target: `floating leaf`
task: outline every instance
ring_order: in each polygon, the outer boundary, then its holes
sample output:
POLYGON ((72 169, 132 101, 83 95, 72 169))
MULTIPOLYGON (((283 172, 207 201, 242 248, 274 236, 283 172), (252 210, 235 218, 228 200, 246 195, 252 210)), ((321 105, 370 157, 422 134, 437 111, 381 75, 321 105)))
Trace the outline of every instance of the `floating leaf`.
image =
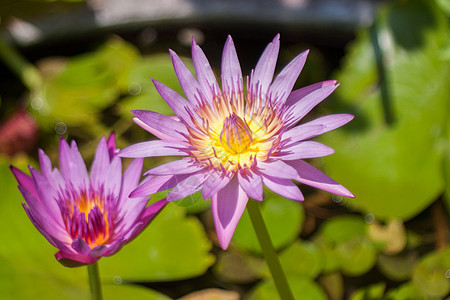
MULTIPOLYGON (((335 97, 346 100, 341 110, 353 110, 356 116, 355 120, 346 128, 328 133, 322 137, 322 141, 334 148, 336 153, 324 159, 329 175, 343 184, 355 194, 357 198, 346 200, 349 206, 365 213, 373 213, 377 219, 401 218, 405 221, 416 215, 431 203, 443 190, 442 166, 443 148, 440 140, 448 115, 446 107, 450 93, 448 82, 449 74, 449 63, 441 60, 441 51, 448 39, 449 33, 448 21, 432 1, 417 1, 397 2, 385 9, 378 20, 378 38, 383 49, 387 72, 387 81, 391 94, 390 101, 395 117, 395 123, 390 126, 384 124, 379 90, 375 88, 375 78, 368 76, 362 78, 365 88, 361 87, 361 83, 358 78, 350 74, 354 69, 353 61, 357 62, 368 55, 359 50, 351 50, 341 73, 337 76, 343 88, 337 89, 335 97), (358 92, 349 97, 348 89, 352 89, 356 86, 358 92), (345 81, 350 78, 354 81, 345 81)), ((367 33, 361 35, 354 47, 369 50, 370 42, 367 33)), ((374 65, 366 65, 366 74, 371 74, 374 65)))
POLYGON ((136 299, 157 300, 169 300, 172 299, 160 293, 150 289, 141 286, 124 284, 125 285, 103 285, 102 290, 103 288, 103 299, 136 299))
POLYGON ((297 241, 282 252, 280 256, 280 260, 284 271, 292 275, 299 276, 303 276, 307 277, 314 278, 321 272, 324 266, 324 261, 321 253, 318 247, 314 244, 310 242, 306 241, 297 241))
POLYGON ((238 251, 234 251, 232 249, 220 252, 218 255, 218 259, 213 269, 216 275, 228 281, 242 283, 248 283, 254 281, 259 278, 261 273, 268 273, 267 266, 262 258, 259 258, 245 255, 245 254, 238 251))
POLYGON ((214 300, 237 300, 241 299, 239 293, 232 291, 227 291, 219 289, 205 289, 207 290, 197 291, 189 294, 178 299, 181 300, 201 300, 205 299, 214 300))
POLYGON ((347 216, 343 215, 327 220, 322 226, 318 235, 314 240, 314 242, 322 252, 325 261, 324 272, 331 272, 340 269, 345 274, 351 276, 355 276, 364 274, 372 268, 376 261, 376 254, 377 250, 374 243, 367 237, 367 226, 360 216, 347 216))
POLYGON ((207 239, 204 229, 196 217, 186 217, 184 209, 169 203, 155 219, 146 230, 131 243, 126 246, 119 252, 110 258, 101 261, 102 277, 111 282, 114 277, 128 280, 149 281, 162 281, 182 279, 202 275, 214 262, 214 256, 208 253, 212 246, 211 242, 207 239))
POLYGON ((56 120, 74 125, 95 123, 98 117, 96 114, 116 100, 125 88, 124 78, 138 57, 138 52, 133 46, 117 38, 110 40, 96 51, 91 53, 80 55, 70 59, 61 73, 48 79, 45 83, 43 89, 38 96, 39 101, 33 107, 37 109, 36 115, 40 123, 46 126, 53 126, 56 120))
POLYGON ((319 277, 318 281, 323 288, 324 288, 328 295, 330 300, 339 300, 343 299, 344 295, 344 284, 342 275, 338 272, 334 272, 332 273, 324 274, 319 277))
MULTIPOLYGON (((296 300, 317 300, 328 299, 325 293, 318 284, 311 280, 300 277, 289 276, 288 281, 292 292, 296 300)), ((250 300, 275 300, 280 299, 279 295, 276 288, 274 284, 271 280, 267 280, 262 282, 257 285, 251 290, 247 299, 250 300)))
POLYGON ((422 293, 432 298, 438 298, 443 297, 450 292, 450 282, 448 278, 446 278, 446 273, 450 268, 450 246, 439 252, 433 252, 428 254, 420 260, 414 271, 412 281, 415 287, 422 293))
MULTIPOLYGON (((287 245, 294 240, 300 233, 304 218, 304 212, 302 207, 298 202, 284 198, 272 192, 268 192, 268 196, 262 203, 262 214, 270 236, 275 248, 279 249, 287 245)), ((239 222, 233 237, 232 242, 239 247, 252 252, 261 253, 261 250, 249 216, 246 210, 239 221, 239 222)))
POLYGON ((362 238, 360 239, 356 238, 349 241, 342 243, 337 246, 337 250, 338 256, 340 260, 341 269, 344 274, 350 276, 358 276, 364 274, 370 270, 374 266, 376 262, 376 250, 372 242, 367 238, 362 238))
POLYGON ((386 287, 386 283, 382 282, 370 286, 359 289, 352 294, 350 298, 350 300, 356 300, 375 299, 383 299, 383 295, 386 287))
POLYGON ((388 299, 399 300, 418 299, 425 298, 423 299, 427 298, 421 294, 411 282, 408 282, 401 285, 397 288, 389 291, 387 294, 388 299))
POLYGON ((410 279, 417 261, 417 253, 411 252, 410 253, 397 255, 393 256, 392 255, 380 254, 378 257, 377 265, 381 272, 387 277, 392 280, 399 281, 410 279))

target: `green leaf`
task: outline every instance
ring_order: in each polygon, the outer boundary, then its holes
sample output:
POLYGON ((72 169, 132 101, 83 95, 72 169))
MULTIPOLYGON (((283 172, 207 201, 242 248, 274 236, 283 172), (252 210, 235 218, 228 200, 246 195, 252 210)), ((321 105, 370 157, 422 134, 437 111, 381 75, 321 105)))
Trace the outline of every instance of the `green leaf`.
POLYGON ((367 230, 366 225, 363 220, 360 216, 344 215, 328 219, 322 226, 320 231, 325 238, 335 243, 339 243, 343 242, 348 241, 356 237, 362 237, 366 236, 366 232, 367 230))
MULTIPOLYGON (((304 217, 303 207, 296 201, 284 198, 272 192, 268 192, 267 197, 262 203, 262 215, 268 230, 271 239, 275 249, 279 249, 294 241, 299 234, 303 223, 304 217)), ((233 244, 243 249, 256 253, 261 253, 261 249, 255 233, 249 216, 246 210, 240 219, 232 240, 233 244)))
POLYGON ((386 287, 386 283, 382 282, 380 283, 374 284, 368 287, 361 288, 356 291, 351 295, 350 300, 355 300, 376 299, 382 299, 386 287))
POLYGON ((412 252, 405 254, 401 254, 393 256, 384 254, 380 254, 378 257, 377 265, 381 272, 388 278, 392 280, 399 281, 410 279, 417 261, 417 253, 412 252))
MULTIPOLYGON (((292 292, 296 300, 318 300, 327 299, 327 295, 325 293, 318 284, 311 280, 300 277, 289 276, 288 281, 292 292)), ((267 280, 260 283, 253 288, 246 299, 251 300, 275 300, 280 299, 278 293, 274 284, 271 280, 267 280)))
POLYGON ((117 38, 110 40, 94 52, 77 56, 69 60, 65 68, 59 74, 46 80, 44 87, 39 96, 43 102, 36 114, 41 124, 45 126, 54 126, 55 121, 58 120, 73 125, 96 123, 98 118, 97 113, 113 103, 128 86, 125 82, 125 77, 134 63, 138 58, 138 52, 133 46, 117 38))
POLYGON ((321 252, 318 247, 314 244, 310 242, 306 241, 297 241, 282 252, 280 256, 280 261, 282 265, 284 271, 288 274, 298 276, 304 276, 310 278, 314 278, 319 275, 322 270, 324 266, 324 260, 321 252))
POLYGON ((345 274, 349 276, 356 276, 364 274, 372 268, 376 261, 376 256, 377 250, 375 244, 367 237, 367 226, 360 216, 343 215, 327 220, 323 225, 319 232, 318 236, 315 237, 314 242, 322 252, 325 261, 324 272, 331 272, 340 269, 345 274))
POLYGON ((414 271, 412 281, 415 287, 422 293, 432 298, 438 298, 443 297, 450 292, 450 281, 445 275, 450 268, 450 246, 446 246, 448 247, 439 252, 432 252, 421 258, 414 271))
POLYGON ((123 284, 119 285, 103 285, 102 289, 103 293, 103 299, 136 299, 157 300, 169 300, 172 299, 160 293, 145 287, 134 285, 123 284))
POLYGON ((101 260, 101 276, 108 282, 112 282, 113 278, 121 278, 126 280, 145 281, 158 281, 177 280, 202 275, 214 262, 214 256, 208 252, 212 247, 199 220, 195 217, 186 217, 184 209, 171 204, 168 204, 143 233, 119 252, 110 258, 101 260))
MULTIPOLYGON (((370 49, 367 33, 362 34, 346 58, 347 63, 337 77, 346 88, 337 89, 335 97, 345 100, 341 109, 354 112, 356 117, 350 126, 324 135, 321 140, 335 149, 336 153, 323 159, 329 174, 355 194, 356 198, 346 200, 347 205, 364 213, 371 213, 381 220, 398 217, 407 220, 415 216, 432 202, 443 190, 442 164, 443 152, 442 133, 448 116, 447 103, 450 96, 449 75, 449 63, 441 60, 441 51, 448 41, 449 33, 448 21, 430 1, 414 1, 396 3, 384 10, 378 19, 378 38, 383 49, 387 72, 386 77, 391 96, 390 100, 395 117, 395 123, 389 127, 384 124, 379 89, 375 88, 375 78, 366 75, 360 80, 351 74, 354 70, 353 63, 358 63, 366 55, 359 49, 370 49), (355 86, 357 92, 347 92, 355 86)), ((366 64, 366 74, 370 74, 374 66, 366 64)))
POLYGON ((422 298, 426 298, 425 296, 421 294, 411 282, 408 282, 401 285, 397 288, 389 291, 387 294, 388 299, 399 300, 418 299, 422 298))

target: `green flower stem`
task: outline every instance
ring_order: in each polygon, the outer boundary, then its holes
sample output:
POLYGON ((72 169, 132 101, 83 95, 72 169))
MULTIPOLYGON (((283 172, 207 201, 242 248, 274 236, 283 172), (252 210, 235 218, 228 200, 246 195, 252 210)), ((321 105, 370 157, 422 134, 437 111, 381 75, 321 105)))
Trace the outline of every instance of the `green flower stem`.
POLYGON ((276 252, 269 235, 263 219, 258 206, 260 204, 256 201, 250 200, 247 205, 247 209, 256 234, 261 247, 263 252, 264 257, 269 268, 273 279, 281 299, 284 300, 294 300, 294 297, 291 291, 285 274, 284 273, 276 252))
POLYGON ((91 295, 91 299, 94 300, 102 300, 102 292, 101 283, 99 275, 98 264, 97 262, 87 265, 88 271, 89 280, 91 295))
POLYGON ((31 91, 35 91, 39 89, 43 84, 43 79, 41 73, 19 53, 10 45, 1 38, 0 39, 0 57, 4 62, 21 80, 24 85, 31 91))

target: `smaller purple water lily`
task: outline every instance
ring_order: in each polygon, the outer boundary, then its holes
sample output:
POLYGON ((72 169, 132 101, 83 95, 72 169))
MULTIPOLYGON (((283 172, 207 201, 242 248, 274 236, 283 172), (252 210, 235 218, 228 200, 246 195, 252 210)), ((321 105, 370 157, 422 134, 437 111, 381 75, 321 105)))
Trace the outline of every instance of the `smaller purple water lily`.
POLYGON ((18 187, 26 202, 23 206, 32 223, 47 240, 60 251, 55 254, 56 259, 65 266, 74 267, 94 263, 102 257, 113 255, 138 235, 168 202, 164 199, 146 207, 149 197, 128 198, 128 195, 138 186, 143 166, 143 159, 137 159, 133 160, 122 176, 122 163, 120 157, 116 156, 115 139, 112 133, 107 141, 104 136, 99 142, 89 176, 85 164, 74 140, 70 145, 62 138, 60 142, 59 157, 60 171, 52 166, 50 160, 43 150, 39 150, 39 156, 41 172, 29 166, 31 177, 13 166, 10 168, 19 184, 18 187))

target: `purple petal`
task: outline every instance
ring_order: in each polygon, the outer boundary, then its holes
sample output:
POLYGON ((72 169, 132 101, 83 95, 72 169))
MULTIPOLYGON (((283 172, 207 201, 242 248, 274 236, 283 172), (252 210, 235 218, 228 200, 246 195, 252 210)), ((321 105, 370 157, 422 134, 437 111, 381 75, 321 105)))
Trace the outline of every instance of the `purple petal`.
POLYGON ((30 167, 30 171, 34 182, 34 186, 36 187, 37 195, 36 199, 39 203, 39 205, 45 207, 46 210, 44 214, 46 215, 45 218, 51 218, 58 224, 64 224, 61 214, 60 208, 56 200, 58 197, 58 190, 54 189, 52 185, 41 173, 34 169, 30 167))
POLYGON ((292 106, 307 95, 315 91, 324 87, 329 86, 336 85, 337 81, 335 80, 327 80, 329 81, 325 81, 317 83, 292 91, 288 97, 286 101, 286 105, 288 106, 292 106))
POLYGON ((84 190, 88 187, 89 183, 89 179, 86 167, 84 162, 79 152, 75 141, 72 141, 71 148, 62 137, 60 140, 59 159, 59 164, 62 175, 67 182, 71 182, 76 189, 80 190, 84 190))
POLYGON ((270 189, 276 193, 284 197, 295 200, 302 201, 305 199, 299 188, 293 183, 288 179, 284 179, 268 176, 270 175, 263 175, 262 178, 264 184, 270 189))
POLYGON ((321 157, 329 155, 335 152, 333 149, 323 144, 313 141, 303 141, 296 143, 283 148, 283 150, 276 155, 276 157, 285 160, 292 160, 314 158, 321 157))
POLYGON ((220 94, 220 89, 216 79, 210 65, 208 60, 203 52, 200 47, 196 44, 194 40, 192 40, 192 57, 198 82, 202 89, 205 94, 206 99, 211 103, 216 96, 220 94))
POLYGON ((72 249, 76 251, 78 254, 87 255, 91 250, 91 249, 85 241, 81 238, 75 238, 72 243, 72 249))
POLYGON ((183 134, 187 135, 188 133, 186 127, 182 122, 174 120, 173 118, 151 111, 137 110, 132 111, 136 118, 132 118, 137 124, 154 135, 161 139, 168 140, 178 140, 187 141, 183 134), (160 136, 162 132, 164 136, 160 136))
POLYGON ((297 170, 298 176, 294 179, 305 184, 311 186, 330 192, 335 194, 344 196, 349 197, 356 197, 344 187, 320 171, 303 161, 299 160, 297 161, 289 161, 288 164, 297 170))
POLYGON ((261 201, 263 200, 263 188, 261 176, 258 175, 248 170, 245 174, 238 173, 238 176, 239 184, 246 193, 250 199, 251 198, 261 201))
POLYGON ((65 243, 71 242, 71 239, 65 229, 60 223, 56 222, 54 218, 49 216, 44 206, 29 192, 25 189, 19 185, 19 189, 23 196, 29 208, 27 212, 33 217, 33 221, 39 224, 39 227, 49 235, 65 243))
POLYGON ((165 85, 154 79, 152 79, 156 89, 169 106, 173 111, 180 119, 184 121, 192 127, 195 127, 191 121, 191 117, 187 111, 192 111, 192 107, 190 103, 175 91, 165 85))
POLYGON ((264 99, 271 82, 272 82, 278 56, 279 49, 280 43, 279 39, 280 35, 278 33, 271 43, 267 45, 256 66, 252 80, 252 89, 255 93, 257 91, 261 93, 260 98, 264 99))
POLYGON ((321 134, 326 126, 319 124, 316 125, 306 126, 297 126, 289 130, 282 135, 282 141, 287 143, 285 144, 291 144, 304 140, 308 139, 321 134))
POLYGON ((150 175, 167 175, 188 174, 193 173, 205 168, 201 165, 197 164, 190 158, 183 158, 185 159, 177 160, 173 161, 154 168, 148 171, 144 174, 145 176, 150 175))
MULTIPOLYGON (((35 227, 47 240, 53 246, 57 248, 58 248, 58 245, 55 243, 56 239, 49 235, 49 233, 44 230, 40 224, 36 219, 33 214, 34 213, 31 213, 29 208, 26 203, 22 203, 22 205, 27 215, 32 223, 35 227)), ((61 241, 60 244, 62 244, 61 241)))
POLYGON ((85 265, 90 264, 95 262, 100 258, 96 257, 91 257, 86 255, 82 255, 60 251, 55 254, 55 258, 62 264, 67 267, 76 267, 85 265))
POLYGON ((201 102, 204 97, 201 92, 201 89, 199 84, 195 78, 189 70, 174 51, 169 50, 176 75, 185 94, 188 100, 198 105, 201 105, 201 102))
POLYGON ((209 198, 223 188, 229 183, 232 178, 233 175, 228 173, 224 173, 213 171, 203 185, 202 191, 202 195, 205 200, 209 198))
POLYGON ((109 152, 110 160, 112 160, 116 155, 116 149, 115 136, 114 132, 112 132, 109 137, 107 141, 107 147, 109 152))
POLYGON ((284 104, 286 100, 291 92, 296 81, 306 61, 309 50, 303 52, 293 59, 281 72, 275 79, 268 91, 270 98, 276 103, 284 104))
POLYGON ((204 182, 208 177, 207 173, 201 171, 200 173, 192 175, 182 181, 173 188, 167 196, 167 200, 170 201, 178 200, 188 196, 198 191, 202 188, 204 182))
POLYGON ((61 174, 57 168, 56 170, 56 168, 52 170, 52 166, 51 162, 49 158, 44 152, 43 150, 39 149, 39 158, 41 170, 42 173, 45 177, 48 183, 52 185, 55 189, 58 189, 65 188, 66 184, 66 182, 61 174))
POLYGON ((233 41, 230 35, 228 37, 224 47, 222 58, 222 92, 230 97, 232 94, 236 94, 243 91, 243 79, 239 61, 233 41))
POLYGON ((169 180, 174 176, 170 175, 166 175, 168 176, 159 176, 155 177, 151 176, 144 179, 142 183, 135 189, 130 193, 129 197, 133 198, 152 195, 153 194, 159 191, 165 190, 164 187, 169 180))
POLYGON ((259 162, 257 164, 259 173, 266 174, 271 176, 276 177, 287 179, 292 179, 296 177, 297 177, 297 171, 289 165, 284 162, 280 160, 269 160, 271 161, 259 162))
POLYGON ((339 85, 329 85, 316 90, 315 90, 301 99, 302 100, 293 104, 290 108, 285 118, 285 126, 289 128, 294 125, 306 115, 310 111, 318 104, 331 94, 339 85))
POLYGON ((149 177, 144 180, 139 187, 134 190, 130 195, 132 198, 151 195, 157 192, 163 191, 175 187, 176 185, 190 176, 190 174, 183 174, 179 175, 168 175, 152 177, 149 177))
POLYGON ((31 176, 28 175, 22 171, 18 169, 12 165, 10 165, 10 168, 19 185, 23 187, 27 190, 36 198, 38 198, 37 192, 34 185, 34 182, 31 176))
POLYGON ((129 198, 130 193, 138 186, 139 180, 141 176, 143 164, 143 159, 134 159, 130 164, 124 172, 123 177, 122 188, 118 204, 117 203, 117 208, 120 212, 122 206, 129 198))
POLYGON ((153 140, 154 141, 149 141, 135 144, 127 147, 121 150, 118 154, 118 156, 123 157, 140 158, 144 157, 167 156, 187 156, 187 153, 183 149, 190 145, 182 142, 169 141, 153 140))
POLYGON ((91 183, 97 188, 103 187, 107 178, 106 174, 109 174, 110 160, 109 150, 108 149, 106 140, 103 136, 98 144, 94 159, 91 167, 90 174, 91 183))
POLYGON ((114 157, 106 174, 102 174, 106 179, 104 185, 105 193, 117 196, 120 194, 120 191, 122 183, 122 165, 121 158, 119 157, 114 157))
POLYGON ((302 124, 294 128, 283 134, 283 138, 299 134, 299 132, 308 131, 312 132, 316 126, 321 126, 322 130, 315 135, 308 137, 311 138, 322 134, 340 127, 351 121, 355 117, 350 114, 333 114, 335 115, 330 115, 318 118, 314 120, 307 123, 302 124))
POLYGON ((245 209, 248 199, 248 197, 244 191, 240 186, 238 182, 237 176, 234 176, 230 183, 217 193, 212 196, 212 202, 211 202, 213 217, 214 217, 216 232, 223 251, 227 249, 237 225, 245 209))

